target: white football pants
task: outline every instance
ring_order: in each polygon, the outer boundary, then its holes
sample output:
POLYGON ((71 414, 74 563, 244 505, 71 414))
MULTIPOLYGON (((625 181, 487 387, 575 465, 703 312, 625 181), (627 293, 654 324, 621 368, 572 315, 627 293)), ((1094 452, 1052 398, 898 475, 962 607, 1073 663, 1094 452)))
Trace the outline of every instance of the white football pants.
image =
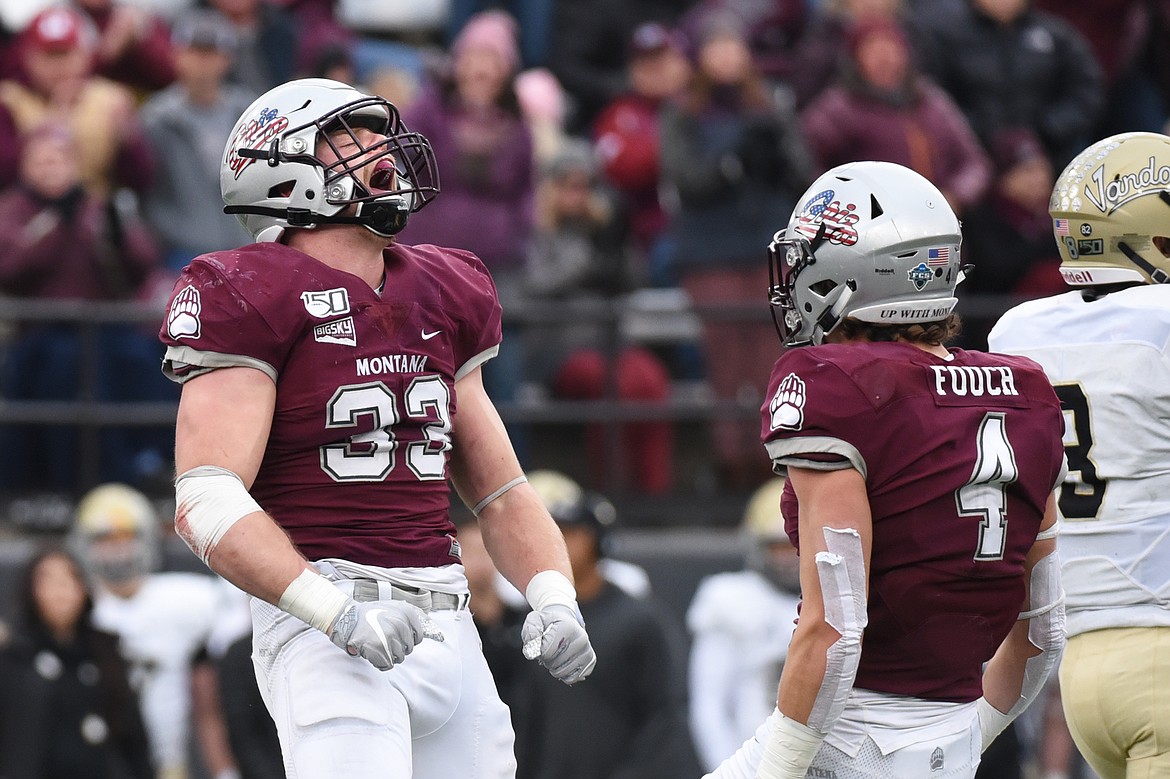
POLYGON ((501 700, 483 655, 478 633, 468 609, 429 611, 446 638, 441 642, 425 638, 402 663, 384 672, 338 648, 322 633, 269 604, 253 599, 253 658, 260 690, 277 726, 288 779, 514 779, 516 767, 509 710, 501 700))
MULTIPOLYGON (((828 743, 822 744, 807 772, 806 777, 831 777, 841 779, 973 779, 980 761, 981 736, 973 705, 954 711, 950 726, 936 718, 929 728, 916 728, 910 719, 892 744, 888 734, 868 729, 862 716, 850 722, 856 728, 868 730, 848 753, 828 743)), ((779 711, 775 711, 737 751, 703 779, 754 779, 762 758, 765 740, 779 711)), ((848 707, 842 719, 861 713, 848 707)))

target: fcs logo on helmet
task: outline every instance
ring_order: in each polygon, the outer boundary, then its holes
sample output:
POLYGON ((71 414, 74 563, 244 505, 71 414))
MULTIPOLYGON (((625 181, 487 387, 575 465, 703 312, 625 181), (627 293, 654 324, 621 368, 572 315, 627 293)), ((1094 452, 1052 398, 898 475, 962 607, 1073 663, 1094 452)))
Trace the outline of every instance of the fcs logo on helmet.
POLYGON ((1165 283, 1170 281, 1170 180, 1170 137, 1156 133, 1136 132, 1110 136, 1090 146, 1074 158, 1057 179, 1049 204, 1064 282, 1071 286, 1092 286, 1122 283, 1165 283), (1071 224, 1077 224, 1080 236, 1094 236, 1091 242, 1070 235, 1071 224))

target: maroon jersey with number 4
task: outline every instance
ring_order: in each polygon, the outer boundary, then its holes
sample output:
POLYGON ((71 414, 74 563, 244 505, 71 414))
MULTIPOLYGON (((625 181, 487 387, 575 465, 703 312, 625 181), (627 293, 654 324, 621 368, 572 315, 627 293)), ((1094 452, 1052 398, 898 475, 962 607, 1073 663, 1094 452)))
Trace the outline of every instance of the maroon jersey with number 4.
MULTIPOLYGON (((1024 602, 1024 561, 1040 527, 1046 504, 1063 468, 1062 419, 1059 403, 1041 368, 1027 358, 954 349, 946 360, 904 343, 842 344, 790 349, 775 363, 763 415, 763 440, 774 463, 815 469, 854 467, 864 476, 872 515, 872 552, 869 581, 868 619, 855 687, 940 701, 973 701, 982 694, 981 671, 1015 622, 1024 602)), ((790 483, 783 498, 788 534, 799 549, 798 504, 790 483)))
POLYGON ((167 347, 164 369, 179 382, 223 366, 249 366, 266 372, 277 386, 276 403, 264 459, 250 492, 310 560, 333 557, 384 567, 437 566, 459 561, 449 515, 448 467, 452 422, 457 412, 455 381, 495 354, 501 339, 500 307, 490 275, 474 254, 431 246, 391 246, 385 250, 385 282, 381 295, 360 279, 279 243, 260 243, 195 258, 177 280, 160 337, 167 347))

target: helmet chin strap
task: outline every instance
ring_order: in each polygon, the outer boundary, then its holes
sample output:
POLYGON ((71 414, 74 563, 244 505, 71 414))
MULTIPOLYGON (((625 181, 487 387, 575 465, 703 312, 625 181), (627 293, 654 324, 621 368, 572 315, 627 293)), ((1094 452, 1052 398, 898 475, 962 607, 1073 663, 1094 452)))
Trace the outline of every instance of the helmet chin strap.
POLYGON ((1170 275, 1147 261, 1131 247, 1123 241, 1118 243, 1118 247, 1123 254, 1133 263, 1148 275, 1154 283, 1161 284, 1170 282, 1170 275))
POLYGON ((322 215, 306 209, 282 209, 258 206, 224 206, 224 214, 253 214, 269 216, 285 221, 288 226, 294 228, 308 228, 323 224, 351 224, 360 225, 383 237, 392 237, 404 228, 411 211, 406 197, 400 195, 381 200, 358 203, 354 216, 322 215))
POLYGON ((829 308, 824 311, 815 323, 810 339, 812 344, 817 345, 821 344, 825 336, 838 324, 849 301, 858 288, 855 279, 849 279, 839 287, 840 292, 837 298, 829 308))

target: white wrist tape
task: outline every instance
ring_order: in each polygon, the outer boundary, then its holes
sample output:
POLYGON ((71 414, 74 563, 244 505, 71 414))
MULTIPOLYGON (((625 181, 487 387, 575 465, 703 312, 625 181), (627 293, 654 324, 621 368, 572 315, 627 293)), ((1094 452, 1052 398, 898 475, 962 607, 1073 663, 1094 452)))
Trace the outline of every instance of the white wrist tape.
POLYGON ((212 551, 229 529, 244 516, 263 510, 246 489, 241 479, 232 471, 216 466, 200 466, 184 472, 176 480, 176 507, 175 528, 177 533, 199 558, 207 565, 212 551))
POLYGON ((523 483, 528 482, 526 476, 522 474, 511 480, 492 492, 477 503, 471 510, 474 516, 478 517, 483 510, 491 503, 515 487, 523 483))
POLYGON ((546 570, 538 573, 531 579, 525 590, 525 598, 534 611, 540 611, 550 605, 563 605, 571 609, 575 612, 579 611, 576 600, 575 588, 568 578, 558 571, 554 570, 546 570))
POLYGON ((336 619, 350 602, 350 598, 331 583, 328 579, 309 569, 305 569, 291 582, 281 596, 277 605, 282 610, 327 634, 336 619))
POLYGON ((756 779, 804 779, 811 763, 815 757, 825 737, 805 725, 782 715, 774 719, 772 728, 765 743, 761 761, 757 770, 756 779))
POLYGON ((981 752, 985 752, 998 735, 1011 723, 1014 718, 1001 712, 990 704, 985 698, 981 697, 976 701, 981 737, 981 752))

